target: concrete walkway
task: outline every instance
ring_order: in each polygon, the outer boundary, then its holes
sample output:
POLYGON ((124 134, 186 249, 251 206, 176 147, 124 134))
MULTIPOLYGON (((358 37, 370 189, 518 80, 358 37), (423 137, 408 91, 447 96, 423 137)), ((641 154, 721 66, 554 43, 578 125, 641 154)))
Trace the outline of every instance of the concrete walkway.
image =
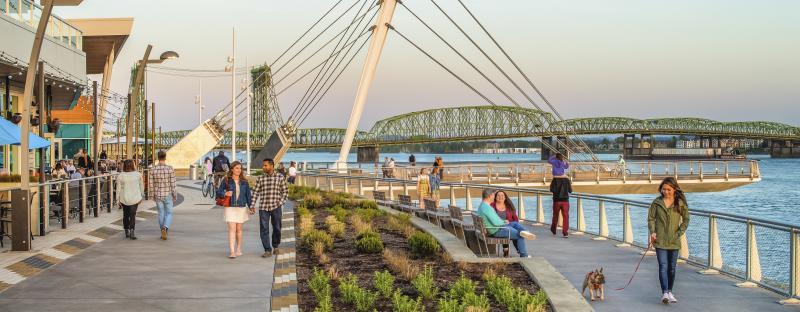
POLYGON ((226 229, 221 209, 213 209, 213 199, 202 198, 196 181, 179 181, 179 191, 185 199, 174 209, 174 218, 169 240, 160 241, 157 218, 153 217, 137 222, 137 241, 126 240, 123 234, 117 234, 58 264, 0 293, 0 311, 256 311, 269 310, 274 258, 264 259, 259 256, 263 252, 258 235, 258 221, 252 218, 244 226, 244 255, 234 260, 228 259, 226 229))
MULTIPOLYGON (((603 267, 606 279, 606 297, 604 302, 596 301, 591 304, 596 311, 720 311, 724 312, 745 311, 800 311, 799 306, 785 306, 775 303, 782 298, 774 293, 761 289, 738 288, 734 286, 737 281, 721 275, 702 275, 697 273, 698 268, 684 264, 679 264, 673 292, 680 302, 664 306, 660 301, 661 291, 659 286, 657 261, 654 256, 646 257, 631 285, 623 291, 614 291, 626 284, 641 257, 640 250, 632 247, 618 248, 613 241, 593 241, 591 235, 572 235, 567 239, 549 233, 549 226, 528 226, 537 234, 537 239, 528 242, 528 250, 532 255, 544 257, 580 291, 586 273, 598 267, 603 267)), ((589 293, 587 289, 586 294, 587 300, 589 293)))

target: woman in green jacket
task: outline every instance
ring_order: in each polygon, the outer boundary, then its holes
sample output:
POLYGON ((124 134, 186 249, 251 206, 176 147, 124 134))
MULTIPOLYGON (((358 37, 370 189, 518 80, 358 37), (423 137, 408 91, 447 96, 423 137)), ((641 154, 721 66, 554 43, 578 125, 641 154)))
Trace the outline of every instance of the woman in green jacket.
POLYGON ((655 247, 659 268, 659 277, 662 293, 662 303, 666 304, 678 302, 672 293, 675 277, 678 254, 681 244, 680 238, 686 231, 689 221, 688 205, 684 194, 674 177, 667 177, 661 183, 659 187, 660 196, 655 199, 649 208, 648 219, 648 226, 650 234, 650 243, 655 247))

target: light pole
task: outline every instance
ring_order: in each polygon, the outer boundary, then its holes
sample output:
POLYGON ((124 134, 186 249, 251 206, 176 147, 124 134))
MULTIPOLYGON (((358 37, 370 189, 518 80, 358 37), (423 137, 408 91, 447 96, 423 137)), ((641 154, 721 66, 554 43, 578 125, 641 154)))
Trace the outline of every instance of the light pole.
POLYGON ((198 105, 199 111, 199 124, 203 124, 203 117, 202 112, 204 107, 202 104, 202 79, 200 79, 199 82, 199 92, 197 96, 196 94, 195 100, 195 104, 198 105))
POLYGON ((166 60, 171 59, 175 59, 179 57, 178 53, 171 51, 163 52, 158 59, 149 59, 149 56, 152 49, 152 45, 148 45, 143 58, 136 63, 138 64, 134 84, 134 88, 131 95, 131 99, 128 103, 128 114, 126 120, 126 153, 128 158, 132 158, 133 148, 133 140, 134 106, 136 106, 139 100, 140 94, 139 90, 140 90, 143 84, 145 70, 147 64, 157 64, 162 63, 166 60))
POLYGON ((236 123, 237 119, 236 102, 236 76, 235 61, 236 33, 234 27, 233 31, 232 42, 232 53, 228 60, 229 65, 227 65, 226 70, 231 72, 231 94, 232 116, 231 146, 231 150, 232 160, 236 162, 236 123))
POLYGON ((248 80, 249 74, 244 80, 243 90, 247 91, 247 108, 246 112, 247 123, 246 146, 246 151, 247 173, 249 177, 252 160, 251 159, 251 148, 250 144, 251 132, 251 100, 252 94, 251 92, 246 90, 249 87, 248 80))

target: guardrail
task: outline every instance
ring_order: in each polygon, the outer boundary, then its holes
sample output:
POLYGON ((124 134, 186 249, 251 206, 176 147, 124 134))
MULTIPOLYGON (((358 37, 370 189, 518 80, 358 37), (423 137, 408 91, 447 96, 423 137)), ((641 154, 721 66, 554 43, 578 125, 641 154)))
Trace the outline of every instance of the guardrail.
MULTIPOLYGON (((681 240, 680 259, 704 269, 699 273, 710 274, 724 273, 742 280, 737 286, 744 287, 763 287, 787 297, 783 302, 799 303, 800 294, 800 240, 798 226, 785 223, 746 216, 694 208, 690 204, 690 226, 681 240)), ((571 228, 576 236, 585 233, 595 235, 596 240, 613 240, 619 242, 618 247, 634 246, 643 250, 647 247, 648 236, 647 215, 650 203, 606 196, 578 193, 572 193, 570 200, 571 228)), ((440 192, 443 201, 471 210, 480 198, 473 198, 471 193, 478 193, 486 187, 504 191, 512 198, 516 198, 517 211, 520 219, 541 224, 549 224, 545 207, 552 203, 549 191, 538 189, 453 182, 442 182, 440 192), (462 205, 456 195, 463 192, 464 201, 462 205), (529 211, 528 207, 536 207, 529 211)), ((324 173, 305 171, 299 173, 298 184, 351 193, 364 196, 366 192, 377 190, 388 190, 389 199, 395 200, 395 193, 410 194, 415 182, 409 180, 324 173)))
MULTIPOLYGON (((0 0, 0 12, 21 23, 30 26, 35 30, 38 25, 42 12, 42 7, 34 2, 27 0, 0 0)), ((78 50, 82 50, 82 44, 83 34, 81 30, 53 14, 48 22, 47 34, 66 45, 78 50)))
MULTIPOLYGON (((689 161, 630 161, 621 166, 615 162, 571 162, 569 174, 573 181, 615 181, 619 182, 636 181, 658 181, 669 176, 679 179, 690 179, 702 181, 706 179, 728 180, 732 178, 743 178, 753 180, 760 179, 759 161, 755 160, 693 160, 689 161)), ((503 183, 546 182, 552 180, 551 167, 547 162, 519 163, 494 163, 457 163, 444 166, 444 181, 466 183, 470 182, 503 183)), ((377 163, 348 163, 348 169, 360 169, 362 174, 377 177, 387 176, 398 179, 411 180, 417 176, 422 167, 429 169, 433 166, 398 166, 391 168, 386 168, 377 163)), ((304 170, 335 169, 335 163, 325 162, 307 162, 302 165, 304 170)))

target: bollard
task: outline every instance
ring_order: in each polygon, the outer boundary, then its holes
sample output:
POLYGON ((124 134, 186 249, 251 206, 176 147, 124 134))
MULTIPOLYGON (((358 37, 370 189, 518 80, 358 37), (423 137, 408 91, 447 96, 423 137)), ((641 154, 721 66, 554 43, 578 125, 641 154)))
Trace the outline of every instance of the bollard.
POLYGON ((390 200, 394 200, 393 191, 393 182, 390 181, 388 185, 388 190, 389 194, 388 199, 390 200))
POLYGON ((470 191, 469 192, 469 187, 465 186, 466 200, 466 206, 467 210, 472 211, 473 209, 470 191))
POLYGON ((796 299, 800 296, 800 243, 796 229, 792 228, 790 235, 790 277, 790 288, 789 286, 790 296, 786 299, 780 300, 779 303, 785 305, 795 305, 800 304, 800 299, 796 299))
POLYGON ((583 205, 582 198, 578 197, 576 201, 577 209, 577 231, 576 231, 571 234, 576 235, 582 235, 586 232, 585 226, 585 222, 583 205))
POLYGON ((759 287, 755 282, 760 282, 762 278, 760 260, 756 239, 755 226, 748 220, 747 227, 747 247, 746 270, 746 281, 735 284, 737 287, 750 288, 759 287))
POLYGON ((599 207, 599 235, 592 240, 604 241, 602 240, 607 240, 608 232, 608 226, 605 206, 605 202, 600 199, 598 209, 599 207))
POLYGON ((721 269, 723 263, 721 255, 721 251, 718 234, 717 227, 716 217, 714 215, 710 215, 709 218, 709 234, 708 232, 709 237, 708 260, 707 267, 709 268, 699 271, 700 274, 719 274, 719 269, 721 269))
POLYGON ((632 222, 630 216, 630 211, 629 206, 626 201, 623 205, 623 221, 624 225, 623 230, 623 243, 617 244, 616 243, 616 247, 630 247, 633 243, 633 237, 632 222))
POLYGON ((518 193, 518 218, 521 220, 525 220, 526 216, 525 209, 523 193, 520 190, 518 193))
POLYGON ((543 199, 541 193, 537 193, 537 217, 536 221, 538 225, 545 225, 544 220, 544 216, 543 199))
POLYGON ((363 181, 364 180, 360 179, 358 181, 358 195, 360 196, 364 196, 365 192, 364 191, 363 181))
POLYGON ((455 190, 453 186, 454 185, 449 185, 450 191, 450 205, 456 206, 456 199, 455 190))

